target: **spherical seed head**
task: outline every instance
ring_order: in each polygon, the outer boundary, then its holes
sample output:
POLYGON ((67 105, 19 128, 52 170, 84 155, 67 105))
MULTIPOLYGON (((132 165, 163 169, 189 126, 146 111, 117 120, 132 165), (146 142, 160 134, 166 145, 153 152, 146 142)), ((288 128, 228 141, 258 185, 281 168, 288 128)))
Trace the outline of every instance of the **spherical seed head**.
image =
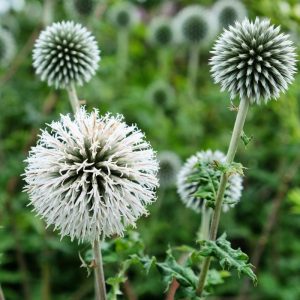
POLYGON ((164 151, 158 154, 158 156, 160 169, 159 170, 159 174, 160 186, 163 188, 167 188, 173 186, 176 182, 177 175, 179 170, 181 166, 181 161, 177 154, 173 152, 169 151, 164 151))
MULTIPOLYGON (((189 158, 183 166, 180 171, 177 178, 177 190, 180 197, 183 202, 187 207, 191 208, 197 212, 201 212, 205 204, 206 200, 214 200, 214 196, 212 199, 205 199, 200 196, 196 195, 199 191, 204 192, 209 197, 208 195, 214 195, 215 191, 217 191, 221 176, 221 171, 217 170, 214 164, 216 163, 224 163, 226 159, 225 155, 220 151, 214 151, 208 150, 199 152, 189 158)), ((230 176, 225 192, 223 203, 223 211, 228 211, 230 207, 233 207, 240 199, 242 191, 242 177, 236 173, 230 176)))
POLYGON ((136 10, 135 6, 128 2, 124 1, 123 1, 116 4, 110 9, 109 14, 110 19, 112 23, 113 24, 121 29, 128 29, 130 28, 137 22, 138 18, 137 10, 136 10))
POLYGON ((220 28, 228 28, 229 25, 234 24, 235 21, 239 21, 243 20, 246 16, 247 14, 246 9, 242 2, 238 0, 220 0, 215 3, 215 4, 213 8, 213 12, 216 16, 217 19, 219 23, 220 28))
POLYGON ((70 15, 82 17, 87 17, 93 14, 96 2, 95 0, 65 0, 64 3, 65 8, 66 10, 70 15))
POLYGON ((212 51, 213 56, 210 61, 211 67, 211 72, 215 82, 221 84, 222 91, 227 90, 233 100, 237 95, 241 98, 248 98, 253 103, 260 104, 263 100, 266 104, 269 100, 278 98, 281 92, 286 91, 289 84, 293 81, 296 70, 296 55, 294 46, 288 35, 280 33, 280 28, 270 24, 270 20, 261 20, 257 18, 254 22, 250 21, 246 19, 241 22, 236 22, 234 26, 229 26, 229 29, 224 31, 215 44, 212 51))
POLYGON ((4 29, 0 28, 0 66, 2 66, 4 67, 8 65, 14 57, 16 52, 16 46, 15 41, 11 33, 8 31, 4 29))
POLYGON ((74 83, 80 85, 89 81, 96 72, 100 58, 100 53, 95 39, 87 29, 81 25, 70 21, 63 21, 48 26, 40 35, 35 44, 33 52, 33 65, 37 73, 40 77, 42 81, 47 81, 48 85, 57 88, 65 88, 74 83))
POLYGON ((165 18, 159 17, 157 17, 152 20, 149 27, 149 40, 153 45, 161 47, 165 47, 170 46, 173 42, 174 35, 172 26, 171 21, 165 18))
POLYGON ((52 225, 59 230, 62 237, 68 235, 73 239, 77 238, 80 242, 85 241, 93 242, 97 239, 113 235, 122 235, 126 227, 130 225, 134 226, 137 219, 142 215, 147 213, 145 206, 155 200, 155 189, 158 185, 157 173, 158 167, 154 152, 141 131, 134 126, 127 126, 121 115, 113 116, 109 114, 99 117, 96 109, 90 114, 83 108, 76 113, 74 121, 69 115, 62 115, 60 120, 49 125, 51 131, 43 130, 37 145, 32 148, 29 156, 26 161, 25 178, 27 185, 25 189, 29 194, 30 200, 37 214, 45 220, 48 226, 52 225))
POLYGON ((192 5, 185 8, 179 12, 175 19, 174 24, 178 41, 186 43, 189 45, 205 45, 212 40, 216 33, 217 28, 217 24, 215 19, 209 11, 202 7, 198 5, 192 5))

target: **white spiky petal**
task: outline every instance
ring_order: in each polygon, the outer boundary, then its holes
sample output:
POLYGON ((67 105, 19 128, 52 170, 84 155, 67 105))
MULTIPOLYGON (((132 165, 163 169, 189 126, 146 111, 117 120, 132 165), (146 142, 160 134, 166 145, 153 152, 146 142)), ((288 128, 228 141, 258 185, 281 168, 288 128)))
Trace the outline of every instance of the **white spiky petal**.
POLYGON ((280 32, 280 28, 270 24, 269 20, 261 20, 258 18, 253 22, 245 18, 242 22, 236 22, 234 26, 229 26, 229 29, 224 31, 215 44, 212 51, 213 56, 210 62, 212 75, 216 83, 220 83, 223 91, 228 90, 232 99, 238 96, 241 98, 248 98, 253 103, 260 104, 263 100, 266 104, 270 99, 277 99, 281 92, 286 91, 289 84, 293 81, 296 70, 296 55, 294 46, 288 35, 280 32))
POLYGON ((158 163, 155 158, 155 154, 149 143, 145 141, 144 134, 134 126, 129 126, 124 123, 121 115, 113 116, 109 114, 99 117, 97 109, 88 114, 83 107, 76 113, 74 121, 69 115, 62 115, 60 121, 49 124, 51 131, 43 130, 37 145, 31 149, 30 154, 26 161, 25 178, 27 185, 25 189, 29 194, 30 202, 34 207, 34 211, 45 220, 48 226, 52 225, 60 231, 61 236, 70 236, 72 240, 76 238, 80 241, 87 241, 92 242, 97 239, 113 235, 123 235, 125 228, 129 225, 135 226, 136 221, 141 215, 148 214, 145 206, 155 200, 155 189, 158 184, 157 174, 158 170, 158 163))
POLYGON ((42 81, 47 81, 48 85, 57 88, 66 88, 72 83, 81 85, 84 83, 89 81, 96 72, 100 58, 99 54, 100 52, 94 37, 92 35, 85 27, 72 21, 63 21, 48 26, 40 35, 35 44, 33 52, 33 65, 42 81))
POLYGON ((14 38, 10 32, 5 29, 2 29, 0 26, 0 65, 3 66, 7 66, 11 61, 14 57, 16 52, 16 46, 14 38))
MULTIPOLYGON (((198 174, 200 172, 196 165, 203 164, 204 168, 209 168, 209 172, 213 174, 216 179, 221 177, 220 171, 215 170, 212 164, 216 161, 216 162, 225 163, 227 157, 220 151, 214 151, 208 150, 198 152, 187 160, 181 169, 178 175, 177 180, 177 190, 180 197, 184 204, 188 207, 196 211, 196 212, 200 212, 205 204, 205 200, 195 196, 195 194, 200 186, 199 181, 191 180, 191 177, 198 174)), ((229 177, 227 186, 225 191, 224 198, 229 200, 230 204, 226 203, 226 200, 223 204, 223 211, 228 211, 232 207, 240 200, 242 193, 243 186, 242 185, 242 177, 238 174, 234 174, 229 177)), ((201 182, 203 187, 205 183, 205 188, 211 190, 210 186, 210 182, 201 182)))

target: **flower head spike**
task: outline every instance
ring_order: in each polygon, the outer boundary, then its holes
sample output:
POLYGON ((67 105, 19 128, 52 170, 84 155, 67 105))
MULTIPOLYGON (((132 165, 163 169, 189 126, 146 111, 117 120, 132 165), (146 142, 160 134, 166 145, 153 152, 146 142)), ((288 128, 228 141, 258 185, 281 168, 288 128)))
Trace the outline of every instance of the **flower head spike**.
POLYGON ((63 21, 48 26, 40 35, 35 44, 33 52, 33 65, 42 81, 47 81, 48 85, 57 88, 66 88, 72 83, 81 85, 85 82, 89 81, 95 73, 98 67, 98 63, 100 59, 99 53, 100 53, 95 39, 87 29, 81 25, 70 21, 63 21))
POLYGON ((14 38, 13 37, 10 32, 4 29, 0 28, 0 65, 3 66, 7 66, 11 61, 15 55, 16 51, 16 47, 14 38))
POLYGON ((165 188, 173 186, 176 182, 177 175, 179 170, 181 166, 181 161, 177 154, 173 152, 169 151, 164 151, 158 154, 158 156, 160 169, 159 168, 159 172, 160 186, 164 188, 165 188))
POLYGON ((234 26, 230 26, 228 30, 225 30, 215 44, 212 51, 213 56, 211 59, 211 72, 215 82, 221 84, 222 91, 227 90, 233 100, 237 95, 241 98, 248 98, 253 103, 260 104, 263 100, 266 104, 270 99, 277 99, 282 91, 287 90, 288 85, 293 81, 296 70, 296 56, 295 49, 287 34, 280 33, 280 28, 270 24, 269 20, 261 20, 257 18, 253 23, 247 19, 241 22, 236 22, 234 26))
POLYGON ((142 215, 147 213, 145 206, 155 200, 155 189, 158 185, 157 173, 158 167, 154 152, 141 131, 134 126, 127 126, 121 115, 113 116, 109 114, 99 117, 97 109, 88 114, 83 107, 75 115, 75 120, 71 119, 69 115, 62 115, 60 121, 49 124, 51 131, 43 130, 37 145, 32 148, 29 156, 26 161, 27 165, 25 172, 26 190, 29 194, 31 203, 34 207, 34 211, 45 220, 48 226, 52 225, 60 231, 61 236, 69 235, 73 241, 75 237, 80 241, 87 241, 92 242, 100 238, 115 235, 122 235, 126 227, 130 225, 134 226, 137 219, 142 215))
POLYGON ((111 8, 109 12, 109 16, 110 20, 113 24, 121 29, 128 29, 134 25, 138 20, 138 16, 137 11, 134 5, 133 6, 130 2, 124 1, 121 2, 116 4, 111 8))
POLYGON ((171 45, 173 41, 174 37, 173 35, 174 35, 172 26, 171 21, 165 18, 159 17, 157 17, 152 20, 149 27, 149 40, 153 45, 162 47, 166 47, 171 45))
POLYGON ((196 45, 200 46, 205 45, 212 40, 216 33, 217 29, 217 23, 215 19, 208 10, 199 5, 192 5, 185 8, 179 12, 175 19, 174 24, 174 28, 176 31, 176 35, 179 42, 183 42, 189 45, 196 45))
POLYGON ((64 2, 66 10, 71 14, 69 15, 77 16, 75 15, 80 16, 87 17, 93 14, 96 2, 95 0, 65 0, 64 2))
MULTIPOLYGON (((200 212, 207 201, 214 201, 216 191, 217 191, 221 176, 221 171, 216 169, 215 162, 220 163, 224 163, 226 159, 225 155, 219 151, 214 151, 208 150, 199 152, 189 158, 183 166, 180 171, 177 178, 177 189, 181 199, 187 207, 191 208, 197 212, 200 212)), ((230 176, 225 192, 223 206, 223 210, 226 211, 231 207, 232 207, 240 200, 242 189, 242 177, 236 173, 230 176)))
POLYGON ((238 0, 220 0, 215 3, 215 4, 213 8, 213 13, 215 14, 218 21, 221 29, 226 28, 230 25, 234 23, 235 21, 239 21, 243 20, 246 16, 247 14, 246 9, 242 2, 238 0))

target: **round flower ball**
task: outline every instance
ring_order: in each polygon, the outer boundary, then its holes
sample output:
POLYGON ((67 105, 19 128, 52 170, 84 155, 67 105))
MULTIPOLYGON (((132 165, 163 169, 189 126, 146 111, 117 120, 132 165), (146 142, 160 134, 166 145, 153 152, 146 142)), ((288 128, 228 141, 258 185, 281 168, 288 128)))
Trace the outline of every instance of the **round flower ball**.
POLYGON ((71 16, 78 16, 87 17, 93 14, 95 7, 96 1, 94 0, 65 0, 64 2, 66 10, 71 16))
POLYGON ((175 153, 171 151, 163 151, 158 154, 159 166, 160 166, 159 171, 159 177, 160 185, 163 189, 164 188, 172 187, 176 182, 177 175, 181 166, 181 161, 178 155, 175 153))
POLYGON ((269 20, 256 18, 254 22, 246 19, 241 22, 236 22, 234 26, 229 26, 218 39, 215 44, 212 51, 213 55, 210 62, 211 66, 211 72, 214 79, 215 83, 220 83, 223 91, 228 91, 232 100, 238 96, 242 99, 249 99, 251 103, 259 104, 262 102, 266 103, 272 99, 277 99, 281 93, 287 90, 289 84, 293 81, 296 70, 296 57, 295 48, 288 35, 280 32, 280 28, 270 24, 269 20))
POLYGON ((246 17, 247 13, 246 9, 242 2, 238 0, 218 0, 213 7, 213 12, 215 15, 219 23, 219 26, 222 30, 222 28, 226 28, 230 25, 234 23, 236 21, 240 21, 244 19, 246 17))
POLYGON ((165 47, 169 46, 173 43, 174 37, 174 35, 171 21, 166 18, 159 17, 155 17, 151 22, 149 28, 149 33, 148 31, 149 39, 150 43, 154 45, 155 46, 161 47, 165 47))
POLYGON ((134 226, 138 218, 148 213, 145 206, 155 201, 155 190, 158 185, 158 163, 154 152, 144 135, 134 124, 130 126, 124 123, 122 115, 113 116, 109 114, 99 117, 97 109, 88 114, 82 107, 75 115, 74 120, 68 115, 62 115, 60 120, 49 125, 50 130, 43 130, 37 145, 31 149, 29 156, 26 160, 27 165, 24 176, 27 184, 25 189, 28 193, 35 212, 46 221, 48 226, 52 225, 60 232, 61 236, 70 236, 72 240, 76 238, 81 242, 86 241, 90 242, 114 235, 122 236, 125 229, 129 225, 134 226))
POLYGON ((33 65, 37 73, 40 77, 42 81, 46 81, 49 86, 53 86, 56 88, 66 88, 72 84, 72 83, 80 85, 89 81, 96 72, 100 58, 100 52, 94 37, 85 27, 72 21, 63 21, 52 24, 42 31, 34 46, 33 55, 33 65))
POLYGON ((15 55, 16 51, 16 46, 14 38, 10 32, 4 29, 0 28, 0 66, 4 67, 6 66, 11 62, 15 55))
POLYGON ((176 36, 178 42, 186 43, 188 45, 195 45, 200 46, 208 44, 212 40, 215 35, 217 31, 217 24, 216 20, 213 15, 206 9, 199 5, 192 5, 183 9, 179 12, 175 18, 174 23, 174 27, 176 36))
POLYGON ((109 18, 112 24, 121 29, 123 29, 127 30, 133 26, 138 20, 138 14, 135 6, 130 3, 126 1, 123 1, 118 3, 111 7, 109 11, 109 18))
MULTIPOLYGON (((198 152, 187 160, 179 172, 177 179, 177 190, 180 197, 184 204, 197 212, 201 212, 207 205, 206 200, 214 201, 214 196, 218 189, 221 176, 221 171, 216 169, 215 164, 218 163, 225 163, 227 157, 220 151, 214 151, 208 150, 198 152), (206 196, 206 198, 202 197, 201 194, 206 196)), ((243 186, 242 185, 242 177, 238 174, 232 174, 229 178, 224 195, 223 206, 223 211, 226 212, 240 200, 242 193, 243 186)))

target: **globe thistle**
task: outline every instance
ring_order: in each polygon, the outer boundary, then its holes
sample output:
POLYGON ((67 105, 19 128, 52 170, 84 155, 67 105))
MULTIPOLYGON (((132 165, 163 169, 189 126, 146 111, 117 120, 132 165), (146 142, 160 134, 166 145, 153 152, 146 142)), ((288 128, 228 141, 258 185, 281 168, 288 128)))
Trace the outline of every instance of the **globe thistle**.
POLYGON ((167 188, 173 186, 176 182, 177 175, 179 170, 181 166, 181 161, 177 154, 173 152, 169 151, 164 151, 158 154, 159 165, 160 167, 159 172, 160 186, 164 188, 167 188))
POLYGON ((137 219, 142 215, 147 214, 145 206, 155 200, 155 189, 158 185, 157 173, 158 169, 158 164, 155 158, 155 154, 150 145, 145 139, 144 134, 133 125, 129 126, 125 124, 121 115, 113 116, 109 114, 98 116, 98 110, 88 114, 83 107, 75 113, 74 121, 67 115, 62 115, 60 121, 54 122, 49 125, 50 131, 44 130, 41 134, 37 146, 33 147, 26 161, 25 178, 27 185, 25 189, 28 193, 35 212, 45 220, 48 226, 54 225, 54 229, 58 229, 62 237, 68 235, 73 239, 92 242, 111 235, 123 235, 125 228, 130 225, 134 226, 137 219))
POLYGON ((95 0, 65 0, 64 3, 66 10, 70 15, 74 16, 78 16, 87 17, 93 14, 96 2, 95 0))
POLYGON ((217 30, 217 24, 215 19, 211 13, 200 5, 192 5, 185 8, 178 13, 174 21, 174 28, 176 32, 177 41, 185 43, 189 45, 193 45, 200 46, 205 45, 211 41, 215 35, 217 30))
POLYGON ((40 35, 35 44, 33 52, 33 65, 42 81, 47 81, 48 85, 57 88, 66 88, 73 83, 81 85, 85 82, 88 82, 95 73, 98 67, 98 63, 100 59, 98 46, 92 34, 84 27, 71 21, 63 21, 48 26, 40 35))
POLYGON ((120 28, 120 29, 127 30, 133 26, 138 20, 138 15, 135 6, 128 2, 124 1, 118 3, 113 6, 112 7, 109 12, 109 17, 112 24, 120 28))
POLYGON ((219 27, 222 28, 226 28, 230 25, 234 23, 235 21, 239 21, 243 20, 246 16, 247 14, 246 9, 242 2, 238 0, 218 0, 213 7, 213 12, 215 15, 219 23, 219 27))
POLYGON ((11 33, 8 31, 4 29, 0 28, 0 65, 4 67, 8 65, 14 57, 16 52, 16 46, 15 41, 11 33))
MULTIPOLYGON (((214 202, 215 198, 215 194, 218 188, 222 172, 215 167, 215 163, 225 163, 226 157, 222 152, 208 150, 199 152, 189 158, 183 166, 180 171, 177 178, 177 190, 180 197, 187 207, 191 208, 197 212, 200 212, 204 206, 208 206, 209 202, 214 202)), ((240 199, 242 190, 242 177, 238 174, 234 174, 230 176, 225 192, 223 203, 223 210, 227 212, 229 208, 234 206, 240 199)))
POLYGON ((153 45, 163 47, 169 46, 173 43, 174 35, 173 31, 172 24, 168 19, 160 17, 157 17, 152 20, 149 27, 149 31, 148 36, 149 34, 149 40, 153 45))
POLYGON ((17 12, 21 11, 24 7, 25 5, 25 1, 23 0, 1 0, 0 3, 0 15, 5 14, 11 10, 13 10, 17 12))
POLYGON ((254 22, 250 21, 246 19, 241 22, 236 22, 234 26, 230 26, 228 30, 225 30, 215 44, 212 51, 213 56, 210 62, 212 75, 216 83, 220 83, 223 91, 228 90, 232 99, 238 96, 242 99, 245 98, 250 99, 251 103, 255 103, 260 104, 263 100, 266 104, 272 98, 277 99, 282 91, 287 90, 288 84, 292 83, 296 69, 296 58, 295 49, 287 34, 280 33, 280 28, 270 24, 269 20, 261 20, 257 18, 254 22))
POLYGON ((168 83, 167 82, 162 80, 158 80, 153 83, 148 87, 147 92, 147 97, 153 104, 164 108, 169 109, 174 105, 175 99, 175 91, 173 87, 168 83))

